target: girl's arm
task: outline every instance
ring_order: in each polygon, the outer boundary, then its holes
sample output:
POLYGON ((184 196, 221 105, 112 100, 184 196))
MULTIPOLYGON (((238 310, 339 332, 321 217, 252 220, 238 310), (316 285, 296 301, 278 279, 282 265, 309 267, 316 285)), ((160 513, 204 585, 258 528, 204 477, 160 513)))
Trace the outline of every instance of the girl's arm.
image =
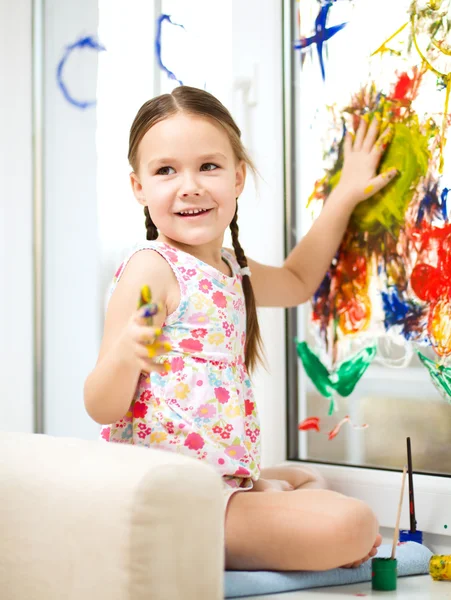
POLYGON ((353 143, 350 133, 346 135, 344 147, 344 163, 339 183, 329 196, 320 215, 307 234, 296 246, 289 255, 281 268, 266 266, 249 259, 249 264, 252 275, 252 284, 256 298, 257 305, 287 307, 296 306, 308 300, 313 294, 323 279, 340 244, 352 212, 358 203, 372 196, 390 182, 397 173, 395 169, 376 176, 376 171, 382 155, 392 135, 393 129, 390 124, 376 141, 379 129, 379 119, 374 118, 368 130, 364 118, 361 121, 353 143))
POLYGON ((168 313, 168 302, 178 304, 177 298, 167 293, 169 289, 178 294, 178 286, 173 273, 166 261, 153 250, 144 250, 135 254, 130 260, 118 283, 109 303, 105 321, 104 334, 97 363, 85 382, 84 391, 84 399, 86 410, 93 420, 101 424, 110 424, 122 418, 127 412, 133 399, 140 373, 154 370, 161 371, 163 367, 152 362, 147 355, 146 341, 152 341, 155 337, 155 329, 161 327, 168 313), (153 318, 153 327, 148 327, 137 308, 140 291, 143 285, 150 285, 153 302, 160 302, 164 309, 153 318))

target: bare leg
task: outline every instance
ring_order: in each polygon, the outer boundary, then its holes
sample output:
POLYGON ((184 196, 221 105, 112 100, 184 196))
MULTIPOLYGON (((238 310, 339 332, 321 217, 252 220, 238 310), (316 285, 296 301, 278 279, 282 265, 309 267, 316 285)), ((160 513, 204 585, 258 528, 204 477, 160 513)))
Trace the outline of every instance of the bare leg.
MULTIPOLYGON (((302 464, 298 465, 280 466, 263 469, 261 473, 261 477, 254 487, 255 491, 285 491, 313 489, 327 489, 326 481, 318 471, 312 467, 302 464)), ((377 554, 377 550, 382 541, 381 535, 377 534, 376 538, 368 554, 353 562, 341 566, 344 568, 356 568, 377 554)))
POLYGON ((287 491, 295 489, 326 489, 327 485, 325 480, 320 473, 311 467, 303 465, 301 466, 294 465, 292 466, 279 466, 262 469, 260 478, 254 486, 255 491, 268 491, 272 487, 280 491, 287 491))
MULTIPOLYGON (((373 543, 376 538, 378 526, 374 514, 364 503, 331 491, 319 489, 304 489, 301 483, 301 488, 287 493, 267 493, 241 492, 233 495, 230 500, 226 520, 226 566, 231 569, 252 570, 260 569, 279 570, 324 570, 344 565, 354 566, 373 551, 373 543)), ((284 474, 285 480, 289 479, 293 483, 290 472, 284 474)), ((265 472, 274 477, 274 472, 265 472)))

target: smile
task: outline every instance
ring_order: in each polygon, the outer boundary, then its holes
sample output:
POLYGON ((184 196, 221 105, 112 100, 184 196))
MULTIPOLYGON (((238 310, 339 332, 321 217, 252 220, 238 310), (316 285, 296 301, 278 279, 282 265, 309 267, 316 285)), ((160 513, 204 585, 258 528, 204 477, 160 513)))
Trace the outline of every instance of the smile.
POLYGON ((184 217, 193 217, 198 216, 204 214, 206 214, 212 210, 210 209, 189 209, 187 210, 178 212, 177 215, 184 217))

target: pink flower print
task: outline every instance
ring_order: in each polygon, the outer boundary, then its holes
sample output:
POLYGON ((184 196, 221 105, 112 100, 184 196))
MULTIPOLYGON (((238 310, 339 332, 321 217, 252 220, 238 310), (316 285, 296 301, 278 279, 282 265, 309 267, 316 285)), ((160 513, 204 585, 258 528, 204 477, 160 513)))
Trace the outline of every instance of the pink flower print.
POLYGON ((221 434, 221 438, 224 439, 229 439, 230 437, 230 433, 226 431, 223 431, 221 434))
POLYGON ((225 308, 227 304, 227 300, 225 296, 222 292, 217 291, 213 294, 212 298, 215 305, 220 308, 225 308))
POLYGON ((203 447, 205 443, 203 438, 202 437, 202 436, 197 433, 190 433, 187 437, 184 443, 185 446, 192 450, 199 450, 203 447))
POLYGON ((169 260, 174 263, 176 263, 178 259, 177 255, 176 254, 171 252, 167 252, 166 255, 169 260))
POLYGON ((199 283, 198 286, 201 291, 205 293, 207 293, 212 289, 212 285, 210 281, 206 279, 202 279, 199 283))
POLYGON ((252 436, 253 434, 252 430, 249 427, 245 432, 248 437, 252 436))
POLYGON ((142 392, 140 396, 140 400, 143 402, 149 401, 152 395, 150 390, 146 390, 142 392))
POLYGON ((256 428, 254 432, 255 435, 258 436, 259 436, 260 432, 260 429, 258 428, 256 428))
POLYGON ((140 402, 135 402, 134 406, 133 407, 133 414, 134 418, 144 418, 146 415, 148 410, 148 406, 144 403, 140 402))
POLYGON ((214 389, 215 395, 218 401, 222 404, 224 404, 228 402, 230 395, 230 394, 225 388, 221 387, 214 389))
POLYGON ((222 465, 226 462, 225 461, 223 458, 219 458, 217 462, 218 462, 218 464, 222 465))
POLYGON ((199 340, 191 339, 193 338, 188 338, 183 340, 179 343, 179 347, 184 350, 189 351, 200 351, 203 349, 203 345, 199 340))
POLYGON ((240 466, 234 474, 236 476, 250 476, 250 471, 241 466, 240 466))
POLYGON ((101 436, 104 440, 109 441, 110 439, 110 434, 111 428, 109 427, 107 428, 103 428, 101 432, 101 436))
POLYGON ((196 416, 207 419, 213 417, 216 413, 216 409, 213 405, 209 404, 201 404, 196 412, 196 416))
POLYGON ((174 432, 174 423, 172 421, 168 421, 165 426, 166 429, 168 433, 173 434, 174 432))
POLYGON ((194 277, 196 274, 196 270, 194 269, 188 269, 187 271, 187 275, 190 277, 194 277))
POLYGON ((196 313, 195 313, 189 317, 188 322, 192 324, 205 324, 209 322, 209 317, 204 314, 200 312, 196 313))
POLYGON ((172 372, 175 373, 184 369, 184 362, 183 358, 179 357, 175 357, 177 358, 173 358, 170 362, 172 372))
POLYGON ((142 439, 145 439, 147 435, 148 434, 144 431, 139 431, 138 433, 138 437, 142 439))
POLYGON ((244 457, 246 453, 244 448, 242 446, 238 445, 231 445, 225 449, 225 453, 230 457, 239 460, 244 457))
POLYGON ((147 427, 145 423, 139 423, 138 427, 139 429, 144 431, 144 429, 145 431, 147 427))
POLYGON ((233 430, 233 426, 231 424, 227 424, 225 428, 226 431, 231 432, 233 430))
POLYGON ((255 407, 255 403, 250 401, 251 400, 245 400, 245 416, 249 416, 252 415, 253 412, 255 407))
POLYGON ((226 336, 227 337, 231 337, 231 328, 229 323, 228 322, 224 322, 223 321, 222 326, 225 332, 226 336))
POLYGON ((192 332, 192 336, 196 338, 204 338, 207 333, 207 330, 202 328, 197 328, 199 329, 194 329, 192 332))
POLYGON ((257 438, 256 437, 255 435, 251 435, 250 438, 251 442, 255 443, 257 438))
POLYGON ((219 426, 214 426, 212 429, 213 433, 220 434, 223 430, 223 428, 219 426))

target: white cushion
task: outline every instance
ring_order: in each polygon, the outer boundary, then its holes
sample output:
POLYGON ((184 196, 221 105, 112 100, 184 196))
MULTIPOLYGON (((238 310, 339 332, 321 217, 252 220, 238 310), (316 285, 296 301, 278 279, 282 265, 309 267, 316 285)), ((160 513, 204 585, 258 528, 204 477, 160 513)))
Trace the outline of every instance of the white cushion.
POLYGON ((20 433, 0 433, 0 581, 1 597, 10 600, 202 600, 218 600, 223 597, 224 541, 224 503, 221 479, 213 469, 197 460, 161 451, 133 446, 20 433))

